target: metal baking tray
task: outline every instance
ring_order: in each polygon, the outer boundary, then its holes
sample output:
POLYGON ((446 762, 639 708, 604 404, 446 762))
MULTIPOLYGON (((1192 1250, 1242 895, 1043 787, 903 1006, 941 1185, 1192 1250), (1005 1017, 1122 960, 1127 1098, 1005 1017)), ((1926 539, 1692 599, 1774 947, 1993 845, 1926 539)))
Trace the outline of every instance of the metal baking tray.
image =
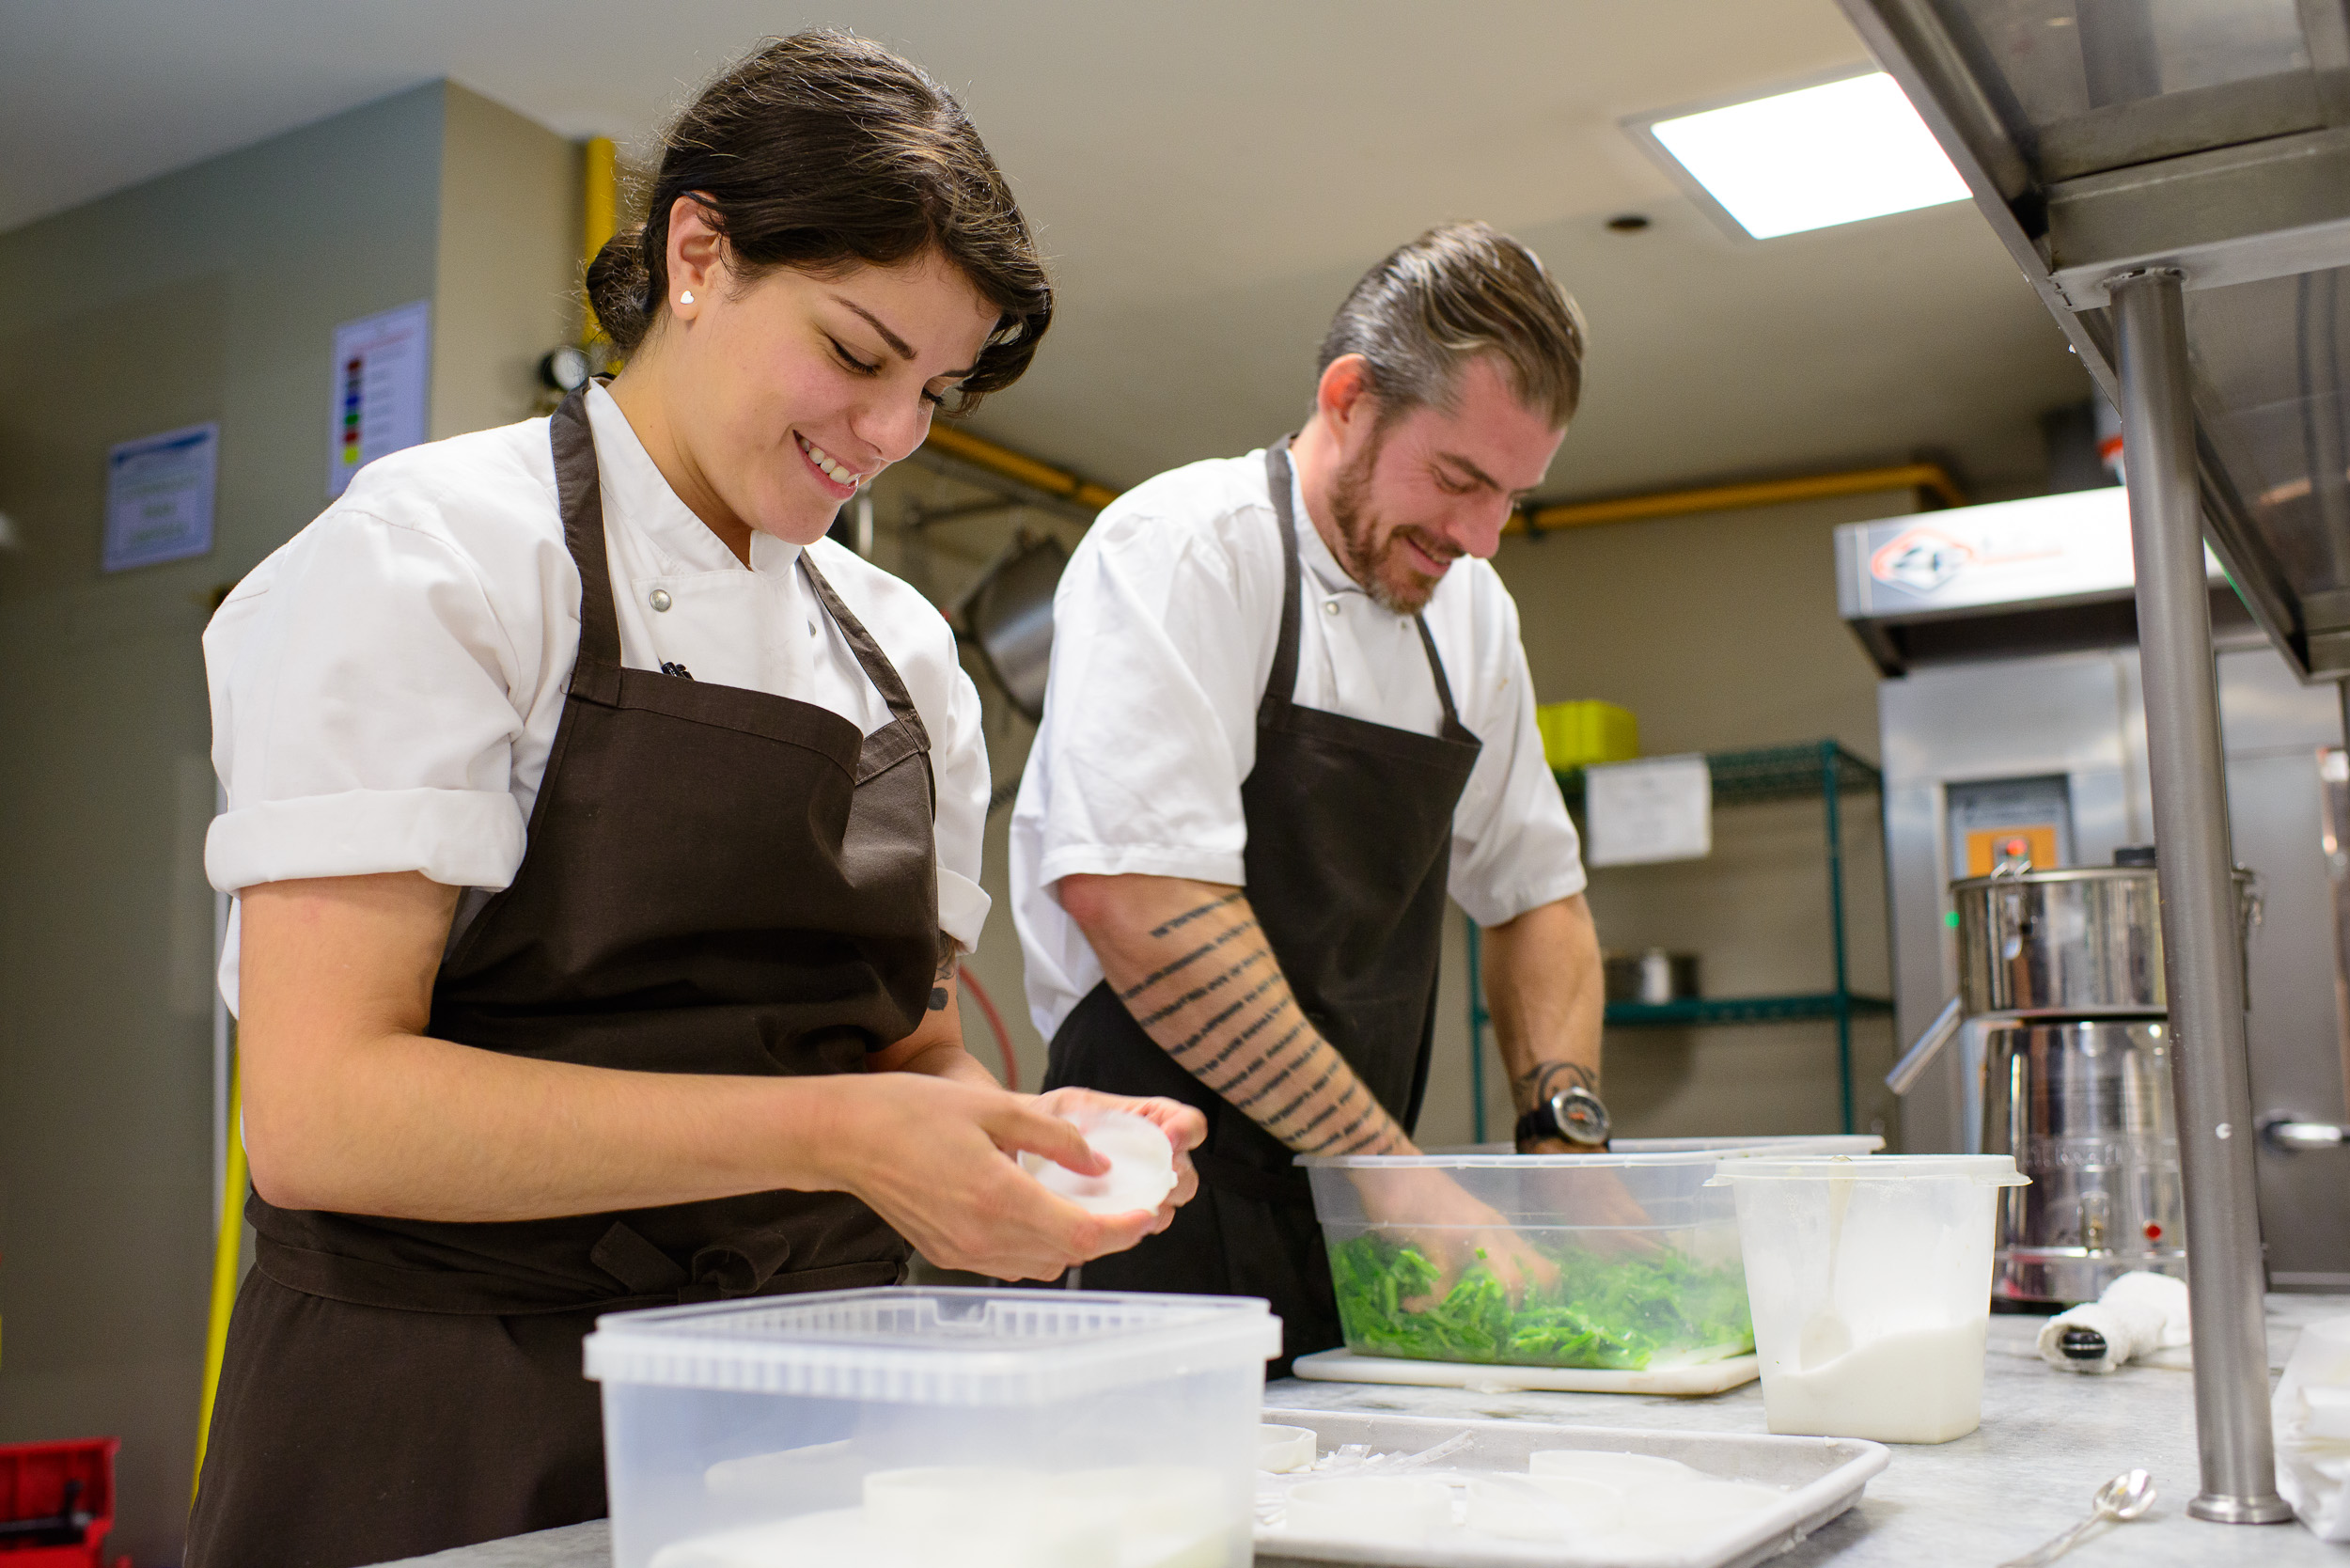
POLYGON ((1789 1488, 1780 1504, 1713 1539, 1681 1550, 1643 1546, 1637 1553, 1493 1538, 1388 1544, 1355 1538, 1316 1538, 1259 1522, 1254 1537, 1259 1567, 1289 1560, 1385 1564, 1403 1568, 1746 1568, 1783 1552, 1851 1507, 1889 1459, 1884 1445, 1857 1439, 1714 1434, 1505 1420, 1448 1419, 1267 1408, 1263 1421, 1314 1430, 1318 1455, 1355 1443, 1380 1453, 1420 1454, 1465 1433, 1469 1440, 1433 1467, 1398 1473, 1457 1477, 1464 1472, 1524 1475, 1532 1450, 1565 1448, 1645 1453, 1679 1461, 1712 1475, 1789 1488))

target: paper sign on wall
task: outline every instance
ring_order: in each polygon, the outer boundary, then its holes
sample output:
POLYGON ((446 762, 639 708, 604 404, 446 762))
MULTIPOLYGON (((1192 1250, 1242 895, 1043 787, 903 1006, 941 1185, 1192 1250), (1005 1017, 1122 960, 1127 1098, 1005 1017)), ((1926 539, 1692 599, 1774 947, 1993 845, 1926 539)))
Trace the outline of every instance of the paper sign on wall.
POLYGON ((206 423, 116 445, 109 452, 102 571, 109 572, 206 555, 212 547, 219 426, 206 423))
POLYGON ((1588 837, 1585 860, 1592 866, 1628 865, 1703 857, 1711 852, 1711 780, 1705 758, 1700 754, 1592 766, 1585 771, 1588 837))
POLYGON ((422 443, 426 439, 430 361, 430 304, 425 300, 341 324, 335 328, 332 416, 327 493, 330 498, 339 496, 359 468, 375 458, 422 443))

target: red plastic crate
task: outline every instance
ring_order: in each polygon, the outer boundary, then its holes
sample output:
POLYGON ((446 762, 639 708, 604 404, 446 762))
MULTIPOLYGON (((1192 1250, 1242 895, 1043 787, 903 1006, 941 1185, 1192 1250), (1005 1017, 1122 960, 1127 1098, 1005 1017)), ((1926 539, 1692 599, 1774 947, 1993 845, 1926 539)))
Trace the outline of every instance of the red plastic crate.
MULTIPOLYGON (((59 1543, 43 1536, 0 1534, 0 1564, 8 1568, 105 1568, 102 1551, 112 1527, 115 1508, 114 1461, 120 1445, 118 1438, 101 1438, 0 1447, 0 1524, 55 1517, 67 1513, 69 1486, 74 1482, 71 1512, 88 1515, 78 1542, 59 1543)), ((127 1568, 127 1557, 118 1568, 127 1568)))

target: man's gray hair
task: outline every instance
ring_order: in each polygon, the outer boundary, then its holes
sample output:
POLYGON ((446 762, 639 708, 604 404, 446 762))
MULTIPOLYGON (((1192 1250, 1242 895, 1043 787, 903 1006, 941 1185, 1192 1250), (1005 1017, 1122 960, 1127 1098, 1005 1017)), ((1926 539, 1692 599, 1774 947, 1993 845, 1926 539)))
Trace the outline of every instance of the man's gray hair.
POLYGON ((1554 427, 1564 429, 1579 402, 1586 337, 1583 313, 1525 245, 1482 223, 1460 223, 1431 229, 1390 254, 1359 280, 1340 308, 1322 345, 1317 371, 1348 353, 1363 355, 1382 424, 1417 407, 1433 406, 1449 413, 1456 405, 1460 377, 1469 361, 1482 353, 1497 354, 1513 394, 1530 410, 1547 412, 1554 427))

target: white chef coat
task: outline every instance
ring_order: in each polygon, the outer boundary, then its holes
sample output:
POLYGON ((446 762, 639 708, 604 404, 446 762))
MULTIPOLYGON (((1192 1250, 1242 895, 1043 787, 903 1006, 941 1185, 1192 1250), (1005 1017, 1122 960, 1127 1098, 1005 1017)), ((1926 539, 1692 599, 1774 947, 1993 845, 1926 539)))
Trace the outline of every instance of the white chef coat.
MULTIPOLYGON (((1010 833, 1010 890, 1032 1018, 1047 1040, 1104 974, 1091 948, 1053 891, 1068 874, 1150 874, 1241 886, 1246 836, 1240 788, 1253 767, 1258 709, 1278 642, 1284 563, 1262 451, 1174 469, 1123 494, 1100 516, 1073 555, 1058 587, 1047 711, 1028 759, 1010 833)), ((1543 756, 1514 604, 1489 561, 1462 557, 1446 572, 1423 614, 1445 666, 1461 721, 1484 744, 1455 811, 1448 880, 1450 896, 1481 924, 1495 925, 1584 889, 1578 838, 1543 756)), ((1413 619, 1383 608, 1343 572, 1312 525, 1292 474, 1292 510, 1304 570, 1296 703, 1423 734, 1440 732, 1441 705, 1413 619)))
MULTIPOLYGON (((545 417, 407 449, 369 463, 333 506, 252 572, 227 598, 203 635, 213 721, 213 761, 228 801, 207 836, 207 875, 225 892, 275 880, 413 870, 450 886, 506 887, 517 871, 578 646, 581 579, 565 544, 545 417)), ((870 733, 890 721, 888 707, 796 569, 799 546, 754 532, 749 569, 669 489, 614 400, 599 385, 586 399, 597 448, 622 664, 644 670, 680 664, 696 679, 799 698, 840 713, 870 733)), ((897 667, 929 732, 935 780, 940 928, 968 949, 975 947, 991 901, 979 886, 989 777, 978 699, 944 616, 915 589, 828 540, 808 547, 815 564, 897 667)), ((238 927, 232 922, 219 977, 224 996, 236 1007, 238 927)), ((681 855, 725 855, 726 845, 680 845, 681 855)))

